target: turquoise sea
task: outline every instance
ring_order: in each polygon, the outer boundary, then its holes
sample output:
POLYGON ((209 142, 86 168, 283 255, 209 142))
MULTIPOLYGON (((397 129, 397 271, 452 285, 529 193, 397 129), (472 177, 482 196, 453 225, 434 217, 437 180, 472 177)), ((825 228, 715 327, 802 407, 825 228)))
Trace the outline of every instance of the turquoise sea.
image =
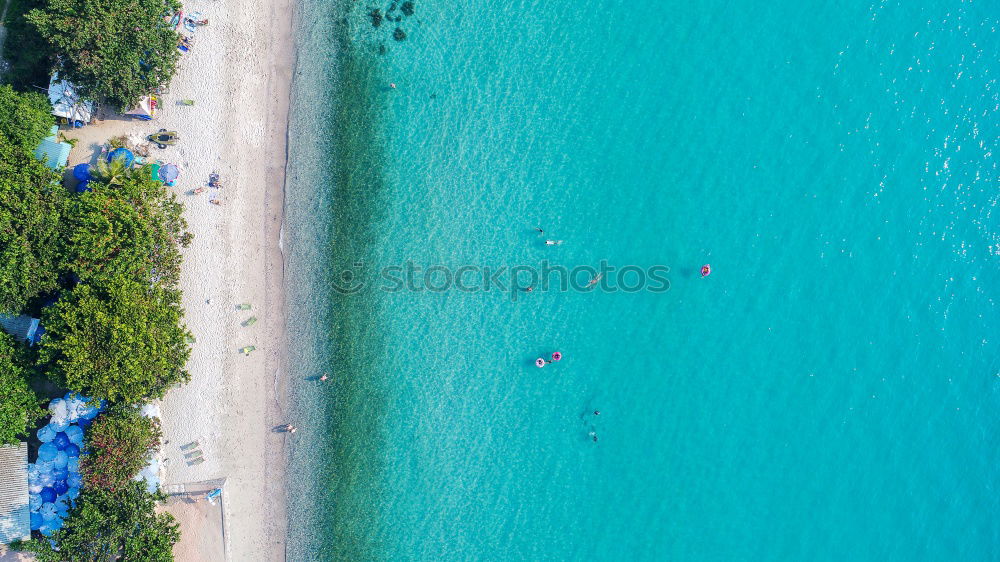
POLYGON ((1000 135, 1000 9, 986 1, 803 2, 797 1, 593 2, 476 0, 414 3, 410 17, 390 3, 301 0, 288 169, 286 247, 296 438, 291 456, 289 560, 471 560, 888 561, 1000 560, 1000 431, 1000 320, 995 290, 1000 282, 997 146, 1000 135), (521 279, 536 290, 458 290, 446 277, 465 265, 470 286, 479 268, 543 267, 633 266, 624 277, 608 272, 596 290, 562 290, 521 279), (412 289, 387 292, 386 267, 434 268, 429 291, 419 273, 412 289), (612 291, 655 266, 669 267, 669 290, 612 291), (531 362, 556 350, 565 358, 538 370, 531 362), (381 26, 373 27, 372 8, 383 10, 381 26))

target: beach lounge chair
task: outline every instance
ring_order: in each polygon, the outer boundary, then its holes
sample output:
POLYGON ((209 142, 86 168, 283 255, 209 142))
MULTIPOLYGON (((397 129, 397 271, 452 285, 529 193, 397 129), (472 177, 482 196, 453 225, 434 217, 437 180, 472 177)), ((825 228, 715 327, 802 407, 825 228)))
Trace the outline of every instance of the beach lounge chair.
POLYGON ((237 309, 240 310, 250 310, 251 308, 251 304, 247 303, 242 303, 238 305, 237 304, 237 309))
POLYGON ((240 349, 240 353, 241 352, 245 355, 249 356, 251 352, 255 350, 255 346, 250 345, 252 346, 246 346, 240 349))
POLYGON ((248 327, 254 325, 258 319, 254 316, 248 319, 242 323, 243 328, 244 327, 248 327))

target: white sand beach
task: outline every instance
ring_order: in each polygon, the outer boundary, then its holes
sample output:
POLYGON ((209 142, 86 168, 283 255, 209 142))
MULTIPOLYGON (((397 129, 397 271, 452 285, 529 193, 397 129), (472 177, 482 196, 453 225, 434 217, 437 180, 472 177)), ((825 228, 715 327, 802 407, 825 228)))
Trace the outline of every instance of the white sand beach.
MULTIPOLYGON (((292 3, 286 0, 192 0, 184 3, 185 12, 200 11, 210 22, 195 31, 192 51, 182 57, 177 75, 163 96, 161 113, 151 122, 111 118, 66 136, 80 139, 69 164, 87 161, 94 155, 93 144, 121 134, 139 138, 162 128, 177 132, 181 141, 165 149, 152 148, 151 157, 179 165, 182 175, 171 190, 186 204, 185 216, 195 240, 184 252, 182 280, 186 324, 196 338, 187 367, 193 379, 186 385, 173 389, 161 403, 164 444, 162 449, 164 489, 177 489, 188 483, 224 478, 224 517, 228 560, 284 560, 286 515, 284 479, 286 452, 291 435, 272 431, 273 426, 283 424, 286 382, 283 278, 283 258, 280 250, 286 146, 286 126, 294 53, 292 39, 292 3), (188 192, 207 183, 211 172, 220 173, 223 187, 195 195, 188 192), (187 452, 200 452, 204 462, 190 464, 180 446, 197 441, 187 452), (257 349, 247 357, 238 350, 247 345, 257 349), (194 99, 194 106, 179 105, 181 99, 194 99), (236 310, 239 303, 250 303, 251 310, 236 310), (250 327, 241 325, 252 316, 258 320, 250 327)), ((217 560, 208 552, 191 559, 192 546, 182 541, 177 548, 186 560, 217 560)), ((198 520, 181 516, 182 532, 197 540, 205 530, 185 528, 198 520)))

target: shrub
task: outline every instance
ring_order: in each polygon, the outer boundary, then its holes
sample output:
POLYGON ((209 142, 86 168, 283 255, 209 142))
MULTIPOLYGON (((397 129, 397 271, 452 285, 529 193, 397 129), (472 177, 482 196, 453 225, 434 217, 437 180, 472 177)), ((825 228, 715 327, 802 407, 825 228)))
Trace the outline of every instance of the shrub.
POLYGON ((39 405, 39 400, 28 384, 27 376, 29 372, 23 366, 17 345, 11 336, 0 331, 0 403, 0 445, 15 444, 20 441, 19 437, 28 434, 37 420, 47 413, 39 405))
POLYGON ((0 85, 0 132, 13 144, 29 152, 33 152, 44 137, 48 136, 50 128, 55 124, 55 118, 51 113, 52 109, 47 98, 38 92, 28 92, 22 93, 14 91, 10 85, 0 85))
POLYGON ((134 404, 162 397, 167 389, 175 384, 188 381, 191 375, 183 368, 190 353, 186 342, 190 334, 180 323, 183 314, 179 304, 180 291, 142 284, 123 278, 113 278, 100 289, 91 285, 81 284, 63 295, 58 302, 44 310, 42 320, 46 330, 39 347, 39 364, 53 381, 62 386, 89 396, 127 404, 134 404))
POLYGON ((172 547, 180 538, 179 526, 169 513, 156 514, 156 503, 166 498, 162 494, 148 492, 143 482, 131 482, 115 494, 100 488, 84 488, 75 506, 64 521, 63 527, 52 535, 53 544, 47 539, 34 539, 29 541, 12 543, 12 549, 35 553, 39 562, 60 562, 68 560, 92 561, 137 560, 152 562, 173 561, 172 547))
POLYGON ((69 231, 66 257, 69 269, 85 282, 103 285, 115 278, 126 278, 145 284, 153 282, 165 287, 174 287, 178 280, 182 258, 178 246, 189 242, 190 236, 185 231, 187 225, 182 215, 183 206, 157 182, 150 180, 150 170, 146 167, 135 169, 122 168, 120 159, 96 171, 98 178, 92 184, 95 190, 73 198, 68 213, 67 227, 69 231))
POLYGON ((64 241, 61 223, 66 207, 68 193, 58 182, 59 176, 31 155, 12 144, 0 133, 0 313, 19 313, 30 299, 41 293, 54 290, 57 286, 64 241))
POLYGON ((48 0, 42 7, 31 11, 27 17, 57 56, 57 67, 61 76, 73 82, 85 96, 98 100, 106 100, 122 110, 130 109, 143 97, 158 88, 167 85, 175 71, 179 53, 177 48, 178 34, 164 21, 164 17, 180 10, 180 4, 175 0, 48 0))
POLYGON ((84 478, 85 486, 99 487, 113 492, 123 489, 148 463, 151 456, 160 443, 161 434, 159 425, 157 421, 141 415, 137 408, 129 406, 116 406, 101 414, 94 422, 86 434, 85 455, 81 456, 81 472, 84 478))

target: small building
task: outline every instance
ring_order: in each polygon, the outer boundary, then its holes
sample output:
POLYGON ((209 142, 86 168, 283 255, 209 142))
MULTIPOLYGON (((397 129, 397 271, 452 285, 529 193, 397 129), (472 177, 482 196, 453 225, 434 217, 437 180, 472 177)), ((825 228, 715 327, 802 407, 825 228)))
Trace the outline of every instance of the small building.
POLYGON ((34 152, 35 157, 42 161, 50 168, 54 170, 67 165, 69 156, 72 146, 66 142, 62 142, 58 140, 58 126, 54 125, 50 130, 50 135, 44 138, 34 152))
POLYGON ((17 445, 9 446, 0 446, 0 544, 8 544, 16 540, 25 540, 30 539, 30 512, 27 467, 28 463, 27 444, 23 442, 17 445))
POLYGON ((40 325, 40 320, 26 315, 16 316, 0 314, 0 328, 13 336, 19 341, 24 341, 33 344, 39 340, 43 331, 40 325))
POLYGON ((48 97, 53 109, 51 113, 72 127, 81 127, 89 123, 92 119, 94 111, 94 104, 80 97, 75 88, 70 82, 58 79, 58 74, 54 74, 51 79, 48 90, 48 97))

